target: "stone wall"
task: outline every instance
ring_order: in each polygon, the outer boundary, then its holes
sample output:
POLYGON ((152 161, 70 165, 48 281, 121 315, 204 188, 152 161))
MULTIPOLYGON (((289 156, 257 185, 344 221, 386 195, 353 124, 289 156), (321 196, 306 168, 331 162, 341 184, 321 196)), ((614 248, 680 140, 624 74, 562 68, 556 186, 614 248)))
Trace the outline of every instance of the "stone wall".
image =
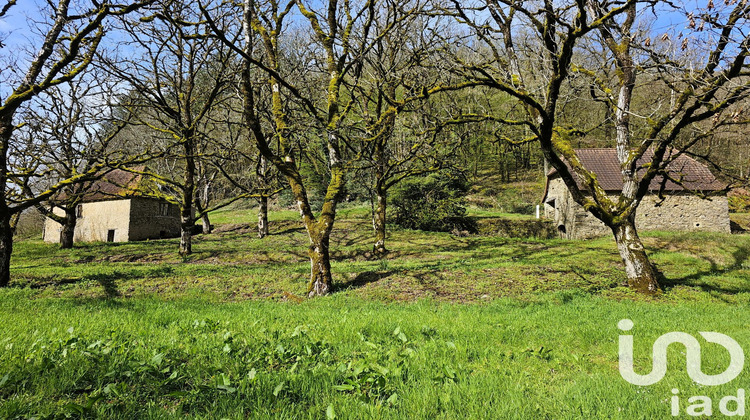
MULTIPOLYGON (((47 217, 46 216, 43 228, 43 241, 50 243, 60 243, 60 237, 62 229, 62 225, 47 217)), ((62 215, 63 211, 58 208, 52 210, 57 214, 62 215)))
MULTIPOLYGON (((106 241, 112 238, 114 242, 125 242, 129 240, 129 228, 130 200, 126 199, 83 203, 81 205, 80 216, 77 221, 74 237, 74 242, 83 242, 106 241), (109 239, 109 231, 114 231, 114 237, 109 239)), ((47 217, 45 222, 44 237, 45 242, 59 243, 62 226, 47 217)), ((62 209, 54 208, 55 214, 64 215, 62 209)))
POLYGON ((155 239, 180 236, 180 219, 178 206, 153 199, 141 198, 135 198, 131 200, 130 215, 130 241, 150 239, 155 239), (168 206, 165 216, 162 212, 164 210, 163 206, 168 206))
MULTIPOLYGON (((665 200, 659 200, 657 196, 651 195, 645 197, 636 212, 636 225, 639 230, 700 231, 730 233, 730 226, 727 197, 724 195, 703 199, 689 193, 671 194, 665 195, 665 200)), ((604 224, 573 201, 571 195, 559 177, 549 180, 548 192, 544 208, 545 217, 554 221, 560 237, 582 239, 612 234, 604 224)))
POLYGON ((554 178, 549 181, 547 196, 544 205, 544 217, 550 220, 553 220, 560 237, 569 239, 601 236, 606 234, 610 231, 605 225, 595 218, 589 213, 584 211, 582 207, 573 201, 572 197, 564 183, 560 178, 554 178))
MULTIPOLYGON (((122 242, 178 236, 180 232, 179 211, 178 206, 169 203, 166 215, 162 215, 162 204, 167 204, 158 200, 143 198, 135 198, 83 203, 81 209, 81 216, 77 222, 74 238, 74 242, 84 242, 107 241, 112 238, 114 242, 122 242), (114 237, 110 238, 110 231, 114 231, 114 237)), ((59 243, 62 226, 48 217, 45 221, 43 240, 47 242, 59 243)), ((55 214, 65 215, 61 208, 54 208, 55 214)))

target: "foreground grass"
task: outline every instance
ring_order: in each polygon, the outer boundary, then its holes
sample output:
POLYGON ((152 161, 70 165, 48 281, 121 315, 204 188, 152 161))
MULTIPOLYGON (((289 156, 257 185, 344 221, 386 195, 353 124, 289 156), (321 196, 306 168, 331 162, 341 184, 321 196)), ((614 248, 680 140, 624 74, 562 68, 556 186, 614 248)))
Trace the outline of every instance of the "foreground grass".
MULTIPOLYGON (((682 396, 707 395, 716 401, 748 383, 747 373, 723 387, 699 388, 686 376, 680 348, 672 349, 669 374, 660 384, 638 388, 620 379, 617 367, 617 320, 627 317, 635 321, 636 360, 640 373, 650 368, 650 345, 658 335, 675 330, 691 333, 712 329, 730 335, 745 346, 750 342, 750 317, 743 306, 695 303, 672 304, 618 301, 571 292, 541 294, 528 301, 502 299, 488 304, 456 305, 424 300, 417 303, 382 303, 341 295, 296 304, 261 301, 218 303, 199 300, 164 301, 155 299, 30 299, 30 291, 0 291, 0 306, 4 327, 0 333, 0 418, 48 418, 70 416, 110 418, 396 418, 522 418, 526 419, 597 418, 647 419, 668 417, 671 388, 678 388, 682 396)), ((704 372, 722 372, 729 359, 719 346, 704 346, 704 372)))
MULTIPOLYGON (((645 373, 651 366, 650 347, 656 337, 670 331, 716 331, 729 335, 746 348, 750 340, 750 236, 651 232, 644 235, 651 257, 663 272, 664 293, 646 300, 621 286, 624 277, 615 247, 610 238, 587 241, 537 240, 454 235, 392 229, 387 243, 392 252, 383 261, 370 257, 372 238, 366 208, 343 209, 332 242, 336 288, 331 297, 303 300, 309 267, 306 254, 307 238, 293 212, 273 212, 270 238, 255 239, 254 211, 236 210, 214 214, 218 233, 195 238, 195 255, 183 260, 176 255, 176 239, 124 244, 83 244, 67 251, 36 241, 19 242, 14 255, 12 287, 0 292, 0 418, 352 418, 524 418, 594 418, 649 419, 669 416, 671 389, 679 388, 684 412, 690 395, 711 396, 716 413, 719 399, 748 384, 748 373, 721 387, 698 388, 685 373, 682 347, 671 347, 668 377, 654 386, 638 388, 623 381, 618 374, 617 321, 627 317, 635 322, 637 372, 645 373)), ((703 372, 710 374, 724 370, 729 358, 719 345, 703 345, 703 372)))

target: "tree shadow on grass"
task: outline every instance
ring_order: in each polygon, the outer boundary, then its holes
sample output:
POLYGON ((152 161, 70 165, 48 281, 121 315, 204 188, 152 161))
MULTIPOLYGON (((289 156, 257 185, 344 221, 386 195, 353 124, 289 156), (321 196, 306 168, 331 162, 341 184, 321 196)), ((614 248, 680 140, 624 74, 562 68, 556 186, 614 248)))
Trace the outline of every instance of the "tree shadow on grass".
POLYGON ((44 289, 50 287, 56 287, 77 284, 86 281, 94 281, 101 285, 105 293, 105 298, 112 298, 121 297, 122 295, 118 288, 118 284, 126 281, 165 276, 173 273, 172 267, 160 267, 155 269, 122 271, 118 270, 108 273, 89 274, 81 277, 68 277, 60 278, 54 275, 49 277, 34 279, 24 283, 14 283, 19 287, 27 287, 31 289, 44 289))
MULTIPOLYGON (((108 298, 113 298, 123 296, 118 289, 116 283, 117 280, 123 280, 123 276, 121 276, 119 272, 114 272, 110 274, 100 274, 88 277, 91 279, 99 283, 102 287, 104 289, 105 293, 108 298)), ((134 278, 127 274, 124 279, 134 278)))
POLYGON ((269 232, 269 235, 274 236, 281 236, 293 233, 303 232, 305 231, 305 227, 299 227, 295 228, 288 228, 280 231, 274 232, 269 232))
POLYGON ((120 297, 121 295, 116 285, 116 280, 123 278, 116 272, 109 274, 102 274, 90 276, 83 278, 64 278, 50 277, 33 282, 21 283, 15 282, 14 285, 20 287, 27 287, 35 290, 68 285, 73 285, 84 281, 93 280, 99 283, 103 288, 107 298, 111 298, 120 297))
POLYGON ((732 261, 730 264, 722 266, 716 262, 716 260, 708 256, 698 256, 703 260, 709 263, 710 267, 685 276, 668 278, 662 274, 659 282, 666 291, 676 286, 685 285, 699 288, 706 292, 711 292, 728 295, 733 295, 745 292, 750 292, 750 279, 743 284, 735 287, 724 287, 713 284, 708 284, 701 281, 706 277, 724 274, 730 274, 745 269, 745 265, 750 259, 750 246, 740 246, 731 253, 732 261))
POLYGON ((350 289, 354 289, 362 287, 368 284, 377 282, 392 275, 394 271, 368 271, 366 272, 362 272, 352 279, 347 281, 334 283, 332 287, 332 292, 335 293, 341 292, 350 289))

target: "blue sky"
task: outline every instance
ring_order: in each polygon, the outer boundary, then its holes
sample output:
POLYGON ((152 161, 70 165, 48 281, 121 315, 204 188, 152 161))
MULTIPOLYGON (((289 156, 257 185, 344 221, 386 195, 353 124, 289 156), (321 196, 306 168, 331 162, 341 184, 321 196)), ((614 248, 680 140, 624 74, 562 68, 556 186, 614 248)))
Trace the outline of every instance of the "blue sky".
MULTIPOLYGON (((6 47, 0 50, 0 58, 4 61, 10 55, 14 60, 22 57, 22 48, 38 48, 39 42, 38 35, 32 31, 33 21, 43 19, 39 9, 49 7, 44 0, 18 0, 17 4, 11 8, 7 16, 0 20, 0 33, 4 39, 6 47)), ((642 11, 647 18, 654 20, 652 37, 658 37, 667 32, 683 32, 684 35, 696 38, 706 38, 708 34, 704 32, 696 32, 688 29, 685 14, 664 9, 659 11, 656 16, 649 12, 642 11)), ((690 0, 680 2, 685 8, 692 9, 699 7, 705 7, 706 1, 690 0)), ((724 0, 714 0, 717 5, 723 6, 724 0)), ((88 0, 82 0, 81 3, 88 3, 88 0)), ((0 4, 5 3, 6 0, 0 0, 0 4)))
POLYGON ((6 45, 11 46, 25 43, 26 39, 30 33, 31 21, 40 18, 40 5, 44 3, 36 0, 19 0, 17 4, 11 8, 7 15, 2 19, 0 19, 0 31, 6 39, 6 45))

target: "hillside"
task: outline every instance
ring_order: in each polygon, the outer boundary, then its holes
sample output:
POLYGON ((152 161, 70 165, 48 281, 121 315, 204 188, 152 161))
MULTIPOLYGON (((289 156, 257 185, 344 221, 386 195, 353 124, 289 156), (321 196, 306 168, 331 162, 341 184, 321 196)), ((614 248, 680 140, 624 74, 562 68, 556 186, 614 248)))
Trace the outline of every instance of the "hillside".
MULTIPOLYGON (((625 279, 613 241, 608 238, 584 241, 514 239, 483 236, 457 237, 451 234, 392 229, 387 245, 392 252, 386 260, 371 259, 372 235, 367 207, 354 207, 340 211, 331 245, 336 292, 370 299, 412 301, 426 298, 444 301, 473 302, 510 296, 528 298, 542 292, 572 290, 606 296, 633 297, 628 289, 620 286, 625 279)), ((177 240, 160 240, 136 243, 103 243, 81 244, 69 252, 38 241, 20 241, 13 262, 15 287, 29 287, 35 296, 83 297, 148 296, 178 297, 199 295, 218 300, 279 299, 304 295, 309 268, 306 252, 307 239, 296 213, 291 211, 272 212, 271 236, 263 240, 256 239, 254 228, 255 213, 251 210, 234 209, 215 213, 216 234, 197 236, 193 255, 183 260, 176 254, 177 240)), ((750 295, 750 236, 653 232, 643 235, 654 261, 664 274, 665 295, 656 299, 699 299, 745 301, 750 295)), ((472 214, 483 216, 503 216, 500 212, 473 208, 472 214)))

